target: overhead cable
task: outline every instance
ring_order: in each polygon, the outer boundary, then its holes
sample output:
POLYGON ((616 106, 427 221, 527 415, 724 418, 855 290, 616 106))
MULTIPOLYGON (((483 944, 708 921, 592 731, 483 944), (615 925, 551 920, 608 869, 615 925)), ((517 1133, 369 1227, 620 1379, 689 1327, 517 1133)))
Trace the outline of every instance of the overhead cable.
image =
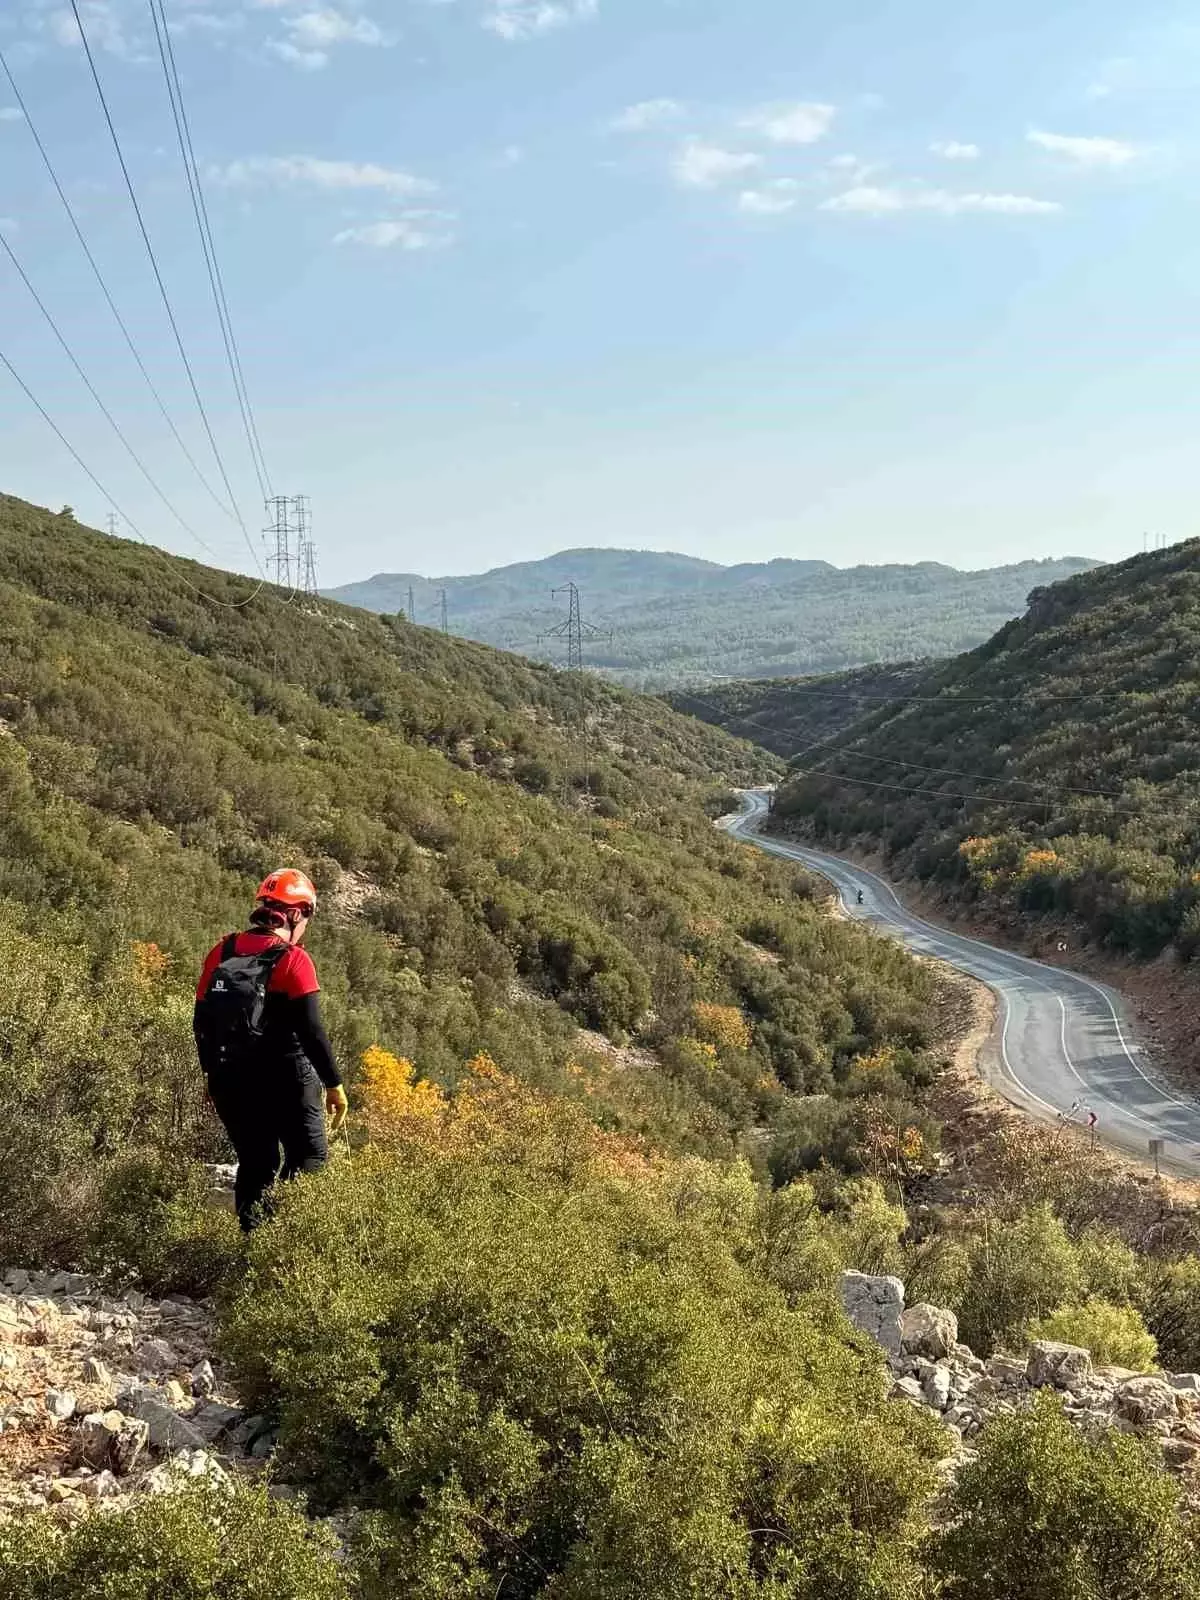
POLYGON ((269 476, 253 412, 214 241, 169 27, 162 0, 148 0, 181 155, 215 309, 252 461, 264 503, 272 498, 269 476))
MULTIPOLYGON (((975 773, 929 766, 897 758, 888 758, 868 751, 837 749, 826 758, 830 760, 843 756, 863 760, 875 760, 887 765, 910 767, 928 774, 961 778, 965 781, 1015 784, 1028 787, 1041 787, 1075 795, 1122 798, 1124 792, 1066 785, 1043 779, 1028 779, 975 773)), ((705 706, 723 718, 722 726, 733 724, 752 729, 760 736, 771 731, 760 723, 729 715, 718 705, 686 690, 685 697, 695 704, 705 706)), ((813 751, 825 748, 835 734, 780 757, 792 764, 813 751)))
POLYGON ((172 502, 133 445, 92 382, 52 314, 42 299, 0 227, 0 247, 21 279, 66 356, 114 433, 150 487, 184 531, 215 559, 221 558, 192 527, 172 502))
POLYGON ((238 602, 226 601, 205 592, 178 570, 177 563, 150 542, 78 452, 1 348, 0 362, 89 481, 140 542, 162 558, 179 580, 205 601, 232 610, 240 610, 249 605, 266 586, 265 578, 260 580, 250 595, 238 602))
POLYGON ((0 50, 0 66, 56 192, 108 307, 158 409, 190 467, 211 499, 231 521, 236 518, 233 508, 223 500, 193 456, 152 377, 87 240, 77 214, 66 192, 35 122, 2 50, 0 50))
MULTIPOLYGON (((813 768, 798 776, 816 778, 825 777, 837 782, 851 783, 879 790, 888 790, 907 795, 927 795, 942 799, 952 799, 977 802, 998 807, 1025 806, 1045 810, 1053 803, 1053 795, 1039 800, 1031 799, 1009 798, 996 795, 967 794, 932 788, 880 782, 829 771, 823 768, 813 768)), ((1109 814, 1134 817, 1144 817, 1144 811, 1125 808, 1109 808, 1109 814)))
POLYGON ((163 278, 99 73, 77 0, 70 0, 70 5, 107 126, 172 332, 220 475, 246 544, 256 567, 263 573, 258 553, 240 511, 179 327, 163 278))

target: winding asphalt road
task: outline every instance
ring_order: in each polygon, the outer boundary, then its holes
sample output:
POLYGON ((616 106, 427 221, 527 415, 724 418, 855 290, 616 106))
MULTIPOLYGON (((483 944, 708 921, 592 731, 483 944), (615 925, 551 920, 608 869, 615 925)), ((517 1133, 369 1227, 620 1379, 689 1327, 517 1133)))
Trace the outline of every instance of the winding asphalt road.
POLYGON ((723 823, 728 832, 767 852, 803 864, 832 882, 848 915, 900 940, 914 952, 941 960, 986 983, 999 997, 998 1023, 980 1061, 985 1076, 1009 1101, 1040 1119, 1056 1121, 1063 1115, 1086 1127, 1091 1113, 1097 1118, 1096 1134, 1104 1142, 1149 1159, 1151 1139, 1163 1140, 1162 1169, 1189 1176, 1200 1176, 1200 1104, 1178 1098, 1156 1075, 1133 1036, 1123 998, 1107 986, 931 924, 908 910, 884 879, 841 858, 759 833, 768 816, 768 798, 763 792, 746 791, 743 812, 723 823))

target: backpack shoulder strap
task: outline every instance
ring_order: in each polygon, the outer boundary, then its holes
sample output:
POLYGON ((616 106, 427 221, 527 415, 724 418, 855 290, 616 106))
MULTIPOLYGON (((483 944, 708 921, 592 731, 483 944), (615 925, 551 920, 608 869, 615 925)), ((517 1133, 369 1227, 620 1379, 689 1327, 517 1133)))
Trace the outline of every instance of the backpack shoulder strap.
POLYGON ((221 948, 220 960, 223 962, 230 960, 236 953, 236 943, 238 936, 236 932, 228 935, 222 943, 221 948))

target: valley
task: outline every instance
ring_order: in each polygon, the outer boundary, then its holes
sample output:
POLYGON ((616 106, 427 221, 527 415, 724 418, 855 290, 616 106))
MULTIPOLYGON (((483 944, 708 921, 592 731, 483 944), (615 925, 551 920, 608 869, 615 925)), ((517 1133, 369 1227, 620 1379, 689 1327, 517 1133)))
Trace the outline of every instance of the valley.
MULTIPOLYGON (((21 1600, 81 1600, 96 1574, 131 1582, 141 1550, 169 1591, 244 1600, 243 1553, 279 1569, 282 1600, 424 1600, 512 1589, 536 1600, 692 1593, 937 1600, 997 1558, 972 1486, 1016 1444, 1069 1452, 1071 1486, 1101 1480, 1120 1428, 1137 1433, 1122 1480, 1166 1549, 1190 1527, 1194 1446, 1187 1388, 1154 1434, 1142 1402, 1200 1366, 1200 1214, 1189 1197, 1068 1136, 1054 1114, 1078 1071, 1115 1146, 1162 1126, 1179 1171, 1200 1151, 1184 1113, 1136 1073, 1103 989, 913 919, 880 880, 832 858, 833 842, 759 834, 761 802, 726 835, 712 825, 744 794, 782 784, 777 819, 813 833, 794 805, 807 768, 655 699, 411 624, 266 587, 245 600, 232 579, 7 498, 0 501, 0 948, 8 974, 0 1012, 0 1580, 21 1600), (199 957, 245 915, 260 878, 286 860, 312 875, 320 902, 310 943, 352 1112, 327 1168, 280 1187, 270 1221, 243 1242, 223 1198, 230 1151, 204 1100, 189 1023, 199 957), (978 974, 1000 994, 993 1076, 1028 1119, 966 1109, 952 1065, 974 1018, 940 970, 880 931, 978 974), (896 1353, 874 1298, 900 1292, 921 1318, 962 1328, 959 1354, 896 1353), (1051 1344, 1093 1376, 1085 1403, 1059 1417, 1042 1353, 1051 1344), (852 891, 842 917, 828 914, 821 876, 852 891), (982 1557, 949 1540, 949 1522, 982 1540, 982 1557)), ((874 720, 928 706, 953 664, 867 670, 806 730, 834 745, 874 720)), ((757 707, 724 690, 724 713, 790 717, 787 684, 771 684, 757 707)), ((1097 1524, 1072 1489, 1072 1549, 1091 1549, 1097 1524)), ((1180 1583, 1200 1570, 1179 1544, 1180 1583)))

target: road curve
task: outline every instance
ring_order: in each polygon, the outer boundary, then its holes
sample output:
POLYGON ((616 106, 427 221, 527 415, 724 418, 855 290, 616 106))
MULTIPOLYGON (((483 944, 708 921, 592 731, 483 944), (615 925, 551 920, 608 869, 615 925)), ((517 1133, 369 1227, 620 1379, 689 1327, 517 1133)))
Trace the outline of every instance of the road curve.
POLYGON ((1151 1139, 1163 1140, 1162 1169, 1189 1176, 1200 1176, 1200 1104, 1179 1098, 1157 1075, 1134 1039, 1123 997, 1105 985, 929 923, 907 909, 889 884, 878 876, 842 858, 759 833, 768 815, 768 797, 760 791, 745 791, 743 811, 722 824, 730 834, 765 851, 805 865, 832 882, 848 915, 904 942, 914 952, 941 960, 986 983, 999 998, 997 1026, 980 1063, 985 1076, 1012 1103, 1042 1120, 1058 1120, 1062 1114, 1086 1127, 1090 1112, 1097 1117, 1097 1136, 1105 1143, 1148 1159, 1151 1139))

